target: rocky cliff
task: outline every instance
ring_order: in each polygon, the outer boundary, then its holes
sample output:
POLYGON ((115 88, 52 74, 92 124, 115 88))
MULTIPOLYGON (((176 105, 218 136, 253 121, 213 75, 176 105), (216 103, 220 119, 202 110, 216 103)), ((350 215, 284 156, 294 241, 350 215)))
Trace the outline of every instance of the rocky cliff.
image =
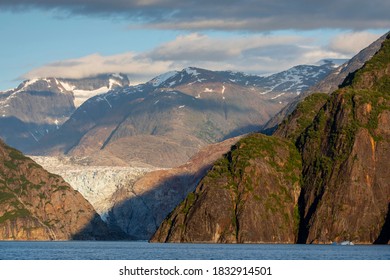
POLYGON ((386 231, 385 223, 388 213, 390 197, 390 175, 389 171, 390 141, 390 41, 389 35, 378 53, 359 70, 353 73, 345 80, 341 89, 335 92, 318 114, 313 122, 298 140, 298 145, 301 151, 303 162, 303 185, 300 199, 301 221, 299 242, 313 243, 346 240, 351 240, 357 243, 375 243, 382 231, 386 231))
POLYGON ((241 140, 221 159, 216 162, 213 167, 202 180, 194 192, 189 194, 185 200, 169 215, 153 237, 151 241, 166 242, 208 242, 231 243, 294 243, 297 237, 299 219, 297 203, 300 191, 300 156, 294 145, 285 140, 274 137, 270 137, 259 134, 253 134, 241 140))
POLYGON ((39 165, 16 150, 0 142, 0 239, 7 240, 57 240, 80 239, 105 239, 118 237, 115 233, 111 233, 90 204, 84 199, 80 193, 72 189, 61 177, 47 172, 39 165))
POLYGON ((151 240, 159 242, 230 242, 327 243, 349 240, 355 243, 390 243, 389 217, 390 185, 389 165, 390 147, 390 39, 388 35, 380 49, 363 67, 346 78, 341 88, 330 96, 316 94, 305 99, 271 137, 252 135, 243 139, 218 161, 198 185, 196 191, 190 194, 165 220, 151 240))

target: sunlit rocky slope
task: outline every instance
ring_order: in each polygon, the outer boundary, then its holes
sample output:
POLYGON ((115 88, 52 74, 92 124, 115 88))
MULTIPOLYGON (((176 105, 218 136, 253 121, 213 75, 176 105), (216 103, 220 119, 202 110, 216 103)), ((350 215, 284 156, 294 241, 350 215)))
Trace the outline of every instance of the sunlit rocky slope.
POLYGON ((123 237, 116 232, 110 231, 91 205, 79 192, 75 190, 59 176, 48 172, 35 162, 18 151, 0 142, 0 239, 5 240, 57 240, 80 239, 113 239, 123 237))

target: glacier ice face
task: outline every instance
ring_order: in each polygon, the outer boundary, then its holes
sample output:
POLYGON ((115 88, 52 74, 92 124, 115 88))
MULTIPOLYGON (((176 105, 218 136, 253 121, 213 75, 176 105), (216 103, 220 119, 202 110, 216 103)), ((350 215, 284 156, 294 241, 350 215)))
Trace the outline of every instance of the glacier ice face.
POLYGON ((98 166, 90 166, 82 164, 82 159, 69 158, 65 157, 55 157, 33 156, 32 159, 41 165, 50 172, 61 175, 72 187, 78 191, 90 202, 101 217, 106 221, 108 213, 118 201, 115 198, 115 193, 123 188, 131 188, 137 180, 154 169, 149 168, 135 167, 98 166))

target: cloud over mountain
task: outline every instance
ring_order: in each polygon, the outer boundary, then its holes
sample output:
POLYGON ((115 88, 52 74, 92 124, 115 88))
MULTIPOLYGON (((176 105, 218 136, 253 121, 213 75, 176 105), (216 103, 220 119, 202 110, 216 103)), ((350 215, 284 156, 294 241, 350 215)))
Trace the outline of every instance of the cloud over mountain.
POLYGON ((259 74, 278 72, 298 64, 311 64, 326 57, 339 58, 346 58, 344 55, 317 45, 313 39, 304 36, 282 35, 250 35, 213 37, 199 33, 191 33, 186 35, 180 35, 174 39, 158 46, 151 50, 138 53, 134 52, 129 52, 113 55, 105 56, 98 54, 94 54, 78 58, 54 62, 35 69, 25 74, 24 78, 32 78, 53 76, 67 78, 81 78, 104 73, 120 72, 129 74, 132 83, 142 82, 162 73, 187 67, 192 66, 214 70, 230 70, 248 72, 259 74))

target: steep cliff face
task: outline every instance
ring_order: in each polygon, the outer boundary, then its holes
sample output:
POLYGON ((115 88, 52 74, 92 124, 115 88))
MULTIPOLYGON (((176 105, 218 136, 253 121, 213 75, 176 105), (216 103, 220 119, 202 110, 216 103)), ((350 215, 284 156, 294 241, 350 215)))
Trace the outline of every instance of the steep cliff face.
MULTIPOLYGON (((344 87, 335 93, 320 111, 312 124, 299 139, 298 144, 302 153, 303 163, 303 186, 300 201, 302 219, 301 220, 299 242, 313 243, 346 240, 351 240, 358 243, 374 243, 379 237, 382 231, 386 231, 386 220, 390 198, 390 175, 389 171, 390 143, 390 40, 387 39, 378 53, 361 69, 349 76, 344 83, 344 87)), ((381 242, 388 242, 388 238, 384 238, 381 242)))
POLYGON ((0 142, 0 239, 7 240, 57 240, 80 239, 101 239, 109 238, 109 233, 107 228, 90 204, 84 199, 80 193, 74 190, 59 176, 49 173, 33 161, 14 149, 0 142))
POLYGON ((194 192, 189 194, 185 200, 169 215, 151 240, 158 242, 200 242, 241 243, 292 243, 296 240, 299 220, 297 215, 298 211, 297 205, 300 189, 299 185, 300 177, 300 156, 294 145, 284 140, 259 134, 253 134, 239 141, 223 158, 216 162, 212 168, 199 184, 194 192))
POLYGON ((390 142, 390 36, 386 38, 380 50, 359 70, 349 75, 341 88, 330 96, 315 94, 305 99, 278 129, 273 137, 254 135, 243 139, 223 158, 218 161, 198 186, 167 218, 153 237, 152 241, 163 242, 271 242, 328 243, 349 240, 355 243, 389 243, 390 237, 390 175, 389 171, 390 142))

